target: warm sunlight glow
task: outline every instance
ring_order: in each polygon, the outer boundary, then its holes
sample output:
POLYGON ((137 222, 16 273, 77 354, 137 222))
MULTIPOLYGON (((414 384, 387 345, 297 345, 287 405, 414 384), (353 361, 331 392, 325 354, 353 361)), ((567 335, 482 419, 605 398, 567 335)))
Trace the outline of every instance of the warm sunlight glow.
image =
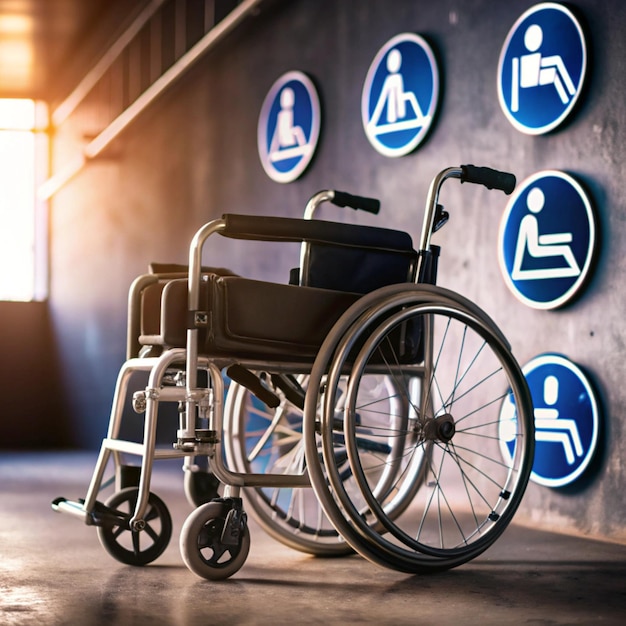
POLYGON ((31 100, 0 100, 0 300, 31 300, 34 294, 35 264, 34 248, 35 234, 35 136, 32 130, 35 126, 35 103, 31 100))
POLYGON ((33 21, 29 16, 8 13, 0 16, 0 74, 3 84, 9 84, 17 90, 26 88, 31 80, 34 69, 33 46, 33 21))
POLYGON ((35 101, 28 99, 0 99, 0 129, 21 130, 33 130, 35 126, 35 101))
POLYGON ((32 19, 24 15, 10 14, 5 15, 0 15, 0 34, 4 37, 15 35, 22 35, 31 33, 33 29, 33 24, 32 19))
POLYGON ((26 87, 28 85, 34 70, 34 63, 32 51, 32 47, 29 43, 13 39, 3 40, 0 34, 0 74, 3 78, 4 83, 11 84, 14 88, 19 89, 26 87))

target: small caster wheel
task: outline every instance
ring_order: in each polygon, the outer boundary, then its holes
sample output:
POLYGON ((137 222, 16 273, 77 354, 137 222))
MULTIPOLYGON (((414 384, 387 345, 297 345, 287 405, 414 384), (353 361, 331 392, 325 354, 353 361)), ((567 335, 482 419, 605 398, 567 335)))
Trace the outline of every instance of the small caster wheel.
POLYGON ((153 561, 163 553, 169 543, 172 532, 172 522, 170 514, 164 502, 153 493, 149 494, 148 508, 144 517, 145 527, 138 531, 131 530, 129 522, 133 516, 139 492, 138 488, 130 487, 117 492, 106 501, 105 506, 115 511, 120 517, 120 524, 109 518, 104 519, 101 526, 97 527, 98 536, 102 545, 109 554, 122 563, 135 566, 143 566, 153 561))
POLYGON ((192 507, 198 507, 220 497, 219 490, 221 483, 214 474, 208 471, 199 470, 201 471, 186 471, 184 474, 184 492, 187 500, 192 507))
POLYGON ((227 544, 222 541, 223 532, 229 510, 228 506, 221 502, 209 502, 195 509, 186 520, 181 531, 180 540, 180 549, 183 560, 188 568, 198 576, 210 580, 223 580, 233 575, 242 567, 248 555, 250 544, 250 537, 247 525, 244 521, 241 526, 238 541, 233 545, 227 544))

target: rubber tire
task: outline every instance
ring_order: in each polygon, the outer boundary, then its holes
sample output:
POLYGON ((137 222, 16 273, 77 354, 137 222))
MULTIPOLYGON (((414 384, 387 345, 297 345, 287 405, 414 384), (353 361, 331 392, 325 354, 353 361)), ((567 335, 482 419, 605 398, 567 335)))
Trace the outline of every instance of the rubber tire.
MULTIPOLYGON (((152 545, 148 549, 137 552, 127 549, 116 540, 124 534, 134 532, 129 529, 120 530, 120 526, 105 522, 102 526, 97 527, 98 537, 105 550, 118 561, 133 566, 143 566, 157 559, 164 551, 168 545, 172 534, 172 522, 170 514, 164 502, 153 493, 149 493, 149 505, 146 515, 147 529, 139 531, 138 540, 143 535, 150 535, 153 541, 152 545), (161 526, 160 533, 156 533, 150 524, 154 519, 159 519, 161 526)), ((109 508, 117 510, 123 503, 129 503, 129 511, 119 511, 129 520, 133 515, 139 491, 137 487, 128 487, 112 495, 104 504, 109 508)))
POLYGON ((215 558, 215 553, 207 558, 202 554, 200 544, 203 534, 208 531, 214 535, 222 532, 228 508, 221 502, 210 502, 199 507, 190 514, 183 525, 180 536, 180 552, 186 566, 197 576, 210 580, 224 580, 236 573, 244 564, 249 552, 250 544, 250 536, 247 524, 243 525, 239 545, 233 549, 230 555, 230 559, 224 562, 218 562, 215 558))

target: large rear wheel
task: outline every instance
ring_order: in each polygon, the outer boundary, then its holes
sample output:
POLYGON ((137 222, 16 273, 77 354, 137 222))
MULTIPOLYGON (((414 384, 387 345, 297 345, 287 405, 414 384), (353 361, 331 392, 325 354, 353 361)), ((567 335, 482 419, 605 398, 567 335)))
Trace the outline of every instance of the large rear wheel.
POLYGON ((325 367, 328 371, 322 415, 322 464, 311 473, 315 489, 329 516, 354 548, 370 560, 404 571, 426 571, 454 567, 479 555, 495 541, 508 525, 522 498, 531 469, 534 438, 532 408, 524 377, 497 329, 483 316, 442 292, 441 298, 408 293, 384 300, 354 319, 332 347, 325 367), (338 382, 346 370, 350 371, 345 392, 345 408, 340 426, 345 442, 349 466, 363 500, 356 502, 345 490, 336 458, 338 420, 332 413, 338 382), (373 371, 394 381, 394 387, 409 408, 409 419, 403 422, 386 412, 384 396, 377 403, 363 393, 373 371), (380 491, 378 481, 370 481, 376 470, 382 473, 390 462, 402 470, 393 469, 394 480, 387 490, 380 491), (404 443, 399 457, 372 454, 378 445, 394 438, 404 443), (516 406, 515 419, 504 425, 499 424, 500 407, 505 400, 516 406), (503 454, 501 440, 506 437, 509 453, 503 454))

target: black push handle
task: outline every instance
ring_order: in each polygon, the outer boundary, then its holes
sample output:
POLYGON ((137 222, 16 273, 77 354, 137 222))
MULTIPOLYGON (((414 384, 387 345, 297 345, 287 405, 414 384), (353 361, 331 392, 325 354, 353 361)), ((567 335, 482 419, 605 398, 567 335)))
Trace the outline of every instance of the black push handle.
POLYGON ((375 214, 379 213, 380 207, 380 201, 377 199, 366 197, 358 196, 345 192, 335 190, 333 199, 331 201, 334 205, 341 207, 349 207, 357 210, 361 210, 375 214))
POLYGON ((486 167, 479 167, 472 165, 461 165, 462 174, 461 177, 461 182, 466 182, 478 184, 482 184, 489 189, 497 189, 501 190, 508 195, 512 193, 516 185, 516 178, 513 174, 496 170, 486 167))

